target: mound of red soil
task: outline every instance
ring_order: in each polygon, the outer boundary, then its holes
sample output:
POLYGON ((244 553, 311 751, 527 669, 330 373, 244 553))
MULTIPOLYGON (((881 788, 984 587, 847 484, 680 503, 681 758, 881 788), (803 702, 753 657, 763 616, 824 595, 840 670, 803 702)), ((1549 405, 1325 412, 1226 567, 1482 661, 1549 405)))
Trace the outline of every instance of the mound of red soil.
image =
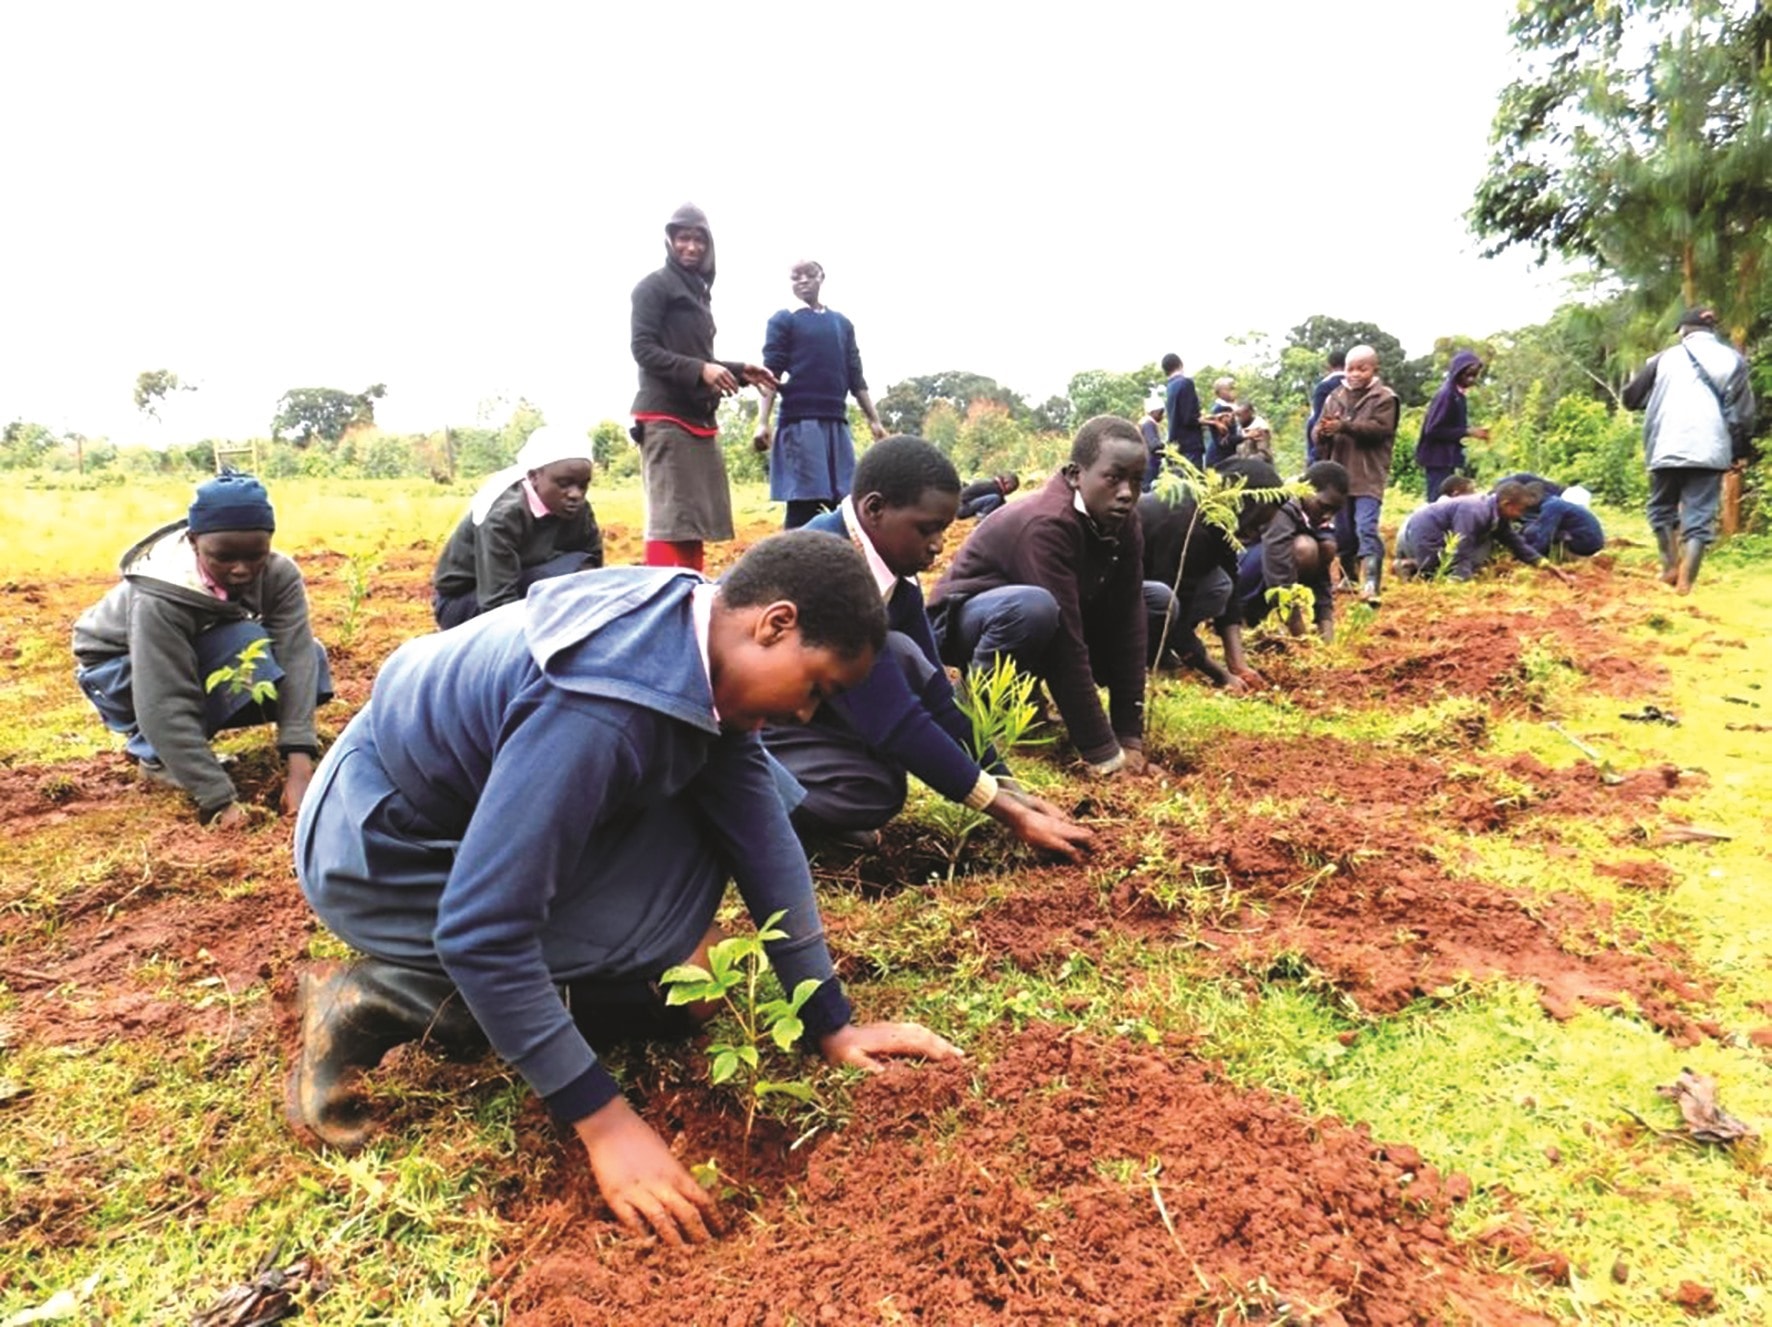
POLYGON ((1291 1101, 1229 1086, 1199 1062, 1035 1027, 1016 1039, 975 1085, 972 1066, 899 1068, 856 1089, 852 1126, 818 1143, 788 1202, 773 1191, 725 1237, 702 1249, 672 1250, 575 1214, 599 1206, 578 1158, 560 1163, 568 1192, 543 1208, 515 1214, 533 1227, 564 1232, 530 1252, 507 1297, 510 1327, 574 1327, 592 1324, 770 1324, 874 1321, 1076 1323, 1212 1322, 1240 1305, 1248 1321, 1303 1321, 1325 1324, 1536 1323, 1445 1234, 1451 1200, 1469 1191, 1462 1176, 1443 1181, 1409 1149, 1398 1149, 1407 1171, 1360 1129, 1304 1117, 1291 1101))
MULTIPOLYGON (((1681 975, 1686 958, 1669 945, 1644 954, 1619 949, 1638 940, 1603 903, 1566 893, 1528 898, 1476 879, 1455 878, 1431 848, 1423 826, 1493 832, 1531 814, 1642 814, 1677 782, 1677 771, 1657 767, 1609 787, 1587 766, 1554 771, 1528 755, 1475 764, 1476 778, 1454 777, 1434 758, 1364 750, 1334 742, 1312 743, 1307 760, 1276 764, 1272 743, 1229 737, 1201 756, 1192 787, 1207 800, 1219 786, 1235 794, 1234 804, 1203 827, 1147 824, 1134 841, 1105 839, 1092 872, 1044 871, 999 904, 985 906, 972 927, 978 945, 1031 971, 1055 964, 1071 952, 1096 953, 1104 933, 1131 927, 1193 943, 1204 961, 1234 972, 1292 977, 1331 985, 1368 1012, 1385 1013, 1460 982, 1502 976, 1536 983, 1546 1010, 1565 1019, 1583 1004, 1613 1006, 1627 999, 1680 1044, 1694 1043, 1701 1032, 1678 1006, 1707 994, 1681 975), (1236 811, 1269 798, 1287 803, 1286 812, 1256 815, 1236 811)), ((1653 862, 1625 869, 1653 878, 1653 862)))
MULTIPOLYGON (((1654 694, 1666 685, 1666 671, 1644 658, 1644 647, 1625 638, 1604 618, 1569 613, 1564 605, 1548 598, 1521 603, 1500 584, 1476 588, 1490 599, 1489 611, 1472 612, 1470 604, 1446 601, 1443 586, 1401 586, 1387 601, 1381 617, 1360 642, 1357 661, 1339 661, 1331 675, 1311 670, 1307 655, 1288 651, 1264 656, 1260 671, 1308 709, 1331 711, 1345 706, 1350 698, 1383 697, 1388 705, 1413 706, 1460 694, 1530 709, 1535 702, 1523 657, 1535 644, 1609 694, 1654 694)), ((1577 594, 1602 594, 1617 573, 1609 566, 1580 567, 1577 594)))

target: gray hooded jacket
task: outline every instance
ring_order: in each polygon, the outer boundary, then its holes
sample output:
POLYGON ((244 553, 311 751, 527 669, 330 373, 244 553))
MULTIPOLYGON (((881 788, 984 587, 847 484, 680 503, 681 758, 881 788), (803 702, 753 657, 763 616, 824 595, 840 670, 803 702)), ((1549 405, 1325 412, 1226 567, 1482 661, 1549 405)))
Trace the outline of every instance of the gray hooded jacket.
POLYGON ((314 716, 318 681, 316 657, 303 578, 293 560, 273 550, 261 574, 236 599, 222 600, 208 591, 197 576, 194 550, 182 519, 150 534, 124 554, 120 563, 123 579, 75 622, 73 653, 88 668, 125 653, 130 656, 134 705, 140 730, 172 775, 206 814, 236 799, 236 788, 210 748, 204 725, 204 680, 198 673, 196 638, 205 630, 223 622, 253 619, 262 623, 271 641, 271 653, 286 674, 278 687, 278 750, 318 752, 314 716))

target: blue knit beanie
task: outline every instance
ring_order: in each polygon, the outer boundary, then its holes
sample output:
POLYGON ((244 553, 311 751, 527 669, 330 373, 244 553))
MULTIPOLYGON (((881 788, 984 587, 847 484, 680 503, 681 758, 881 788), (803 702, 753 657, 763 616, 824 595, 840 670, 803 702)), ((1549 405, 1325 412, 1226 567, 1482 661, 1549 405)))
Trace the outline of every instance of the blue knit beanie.
POLYGON ((227 471, 199 486, 188 512, 188 530, 193 535, 224 531, 255 530, 275 531, 273 510, 266 490, 260 481, 248 474, 227 471))

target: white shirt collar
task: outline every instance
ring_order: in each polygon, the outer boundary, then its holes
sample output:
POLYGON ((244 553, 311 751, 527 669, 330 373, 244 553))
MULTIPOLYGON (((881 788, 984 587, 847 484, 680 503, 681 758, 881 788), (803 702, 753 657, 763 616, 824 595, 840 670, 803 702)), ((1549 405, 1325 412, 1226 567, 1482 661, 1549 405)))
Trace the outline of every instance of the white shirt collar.
MULTIPOLYGON (((709 647, 709 636, 712 607, 717 588, 712 582, 705 582, 693 588, 691 601, 693 629, 704 673, 708 677, 710 697, 713 693, 709 647)), ((711 704, 714 719, 717 724, 720 718, 717 706, 711 704)))
POLYGON ((852 543, 862 552, 884 601, 890 601, 900 579, 883 561, 860 523, 854 507, 852 496, 846 496, 838 507, 852 543))

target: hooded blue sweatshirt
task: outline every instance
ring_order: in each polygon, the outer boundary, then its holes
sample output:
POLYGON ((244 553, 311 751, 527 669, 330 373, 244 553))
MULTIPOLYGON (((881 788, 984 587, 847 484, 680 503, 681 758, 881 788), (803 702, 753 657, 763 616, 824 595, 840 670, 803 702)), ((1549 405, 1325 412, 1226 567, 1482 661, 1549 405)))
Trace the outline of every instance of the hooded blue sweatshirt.
POLYGON ((1457 378, 1468 367, 1482 363, 1479 356, 1467 349, 1454 354, 1446 377, 1425 413, 1421 434, 1414 453, 1417 464, 1425 468, 1440 469, 1455 468, 1463 464, 1465 457, 1463 439, 1469 433, 1468 405, 1465 393, 1457 387, 1457 378))
POLYGON ((825 983, 801 1013, 813 1037, 845 1026, 850 1016, 827 950, 806 859, 788 822, 757 734, 722 732, 693 628, 692 595, 702 578, 679 569, 618 568, 544 581, 529 596, 450 631, 409 641, 383 665, 371 698, 321 765, 297 822, 296 860, 304 892, 326 925, 353 946, 379 958, 447 973, 497 1052, 517 1069, 563 1123, 584 1118, 618 1092, 559 997, 557 983, 585 978, 651 978, 690 955, 711 922, 730 875, 758 923, 780 910, 787 938, 769 945, 770 962, 788 991, 808 977, 825 983))

